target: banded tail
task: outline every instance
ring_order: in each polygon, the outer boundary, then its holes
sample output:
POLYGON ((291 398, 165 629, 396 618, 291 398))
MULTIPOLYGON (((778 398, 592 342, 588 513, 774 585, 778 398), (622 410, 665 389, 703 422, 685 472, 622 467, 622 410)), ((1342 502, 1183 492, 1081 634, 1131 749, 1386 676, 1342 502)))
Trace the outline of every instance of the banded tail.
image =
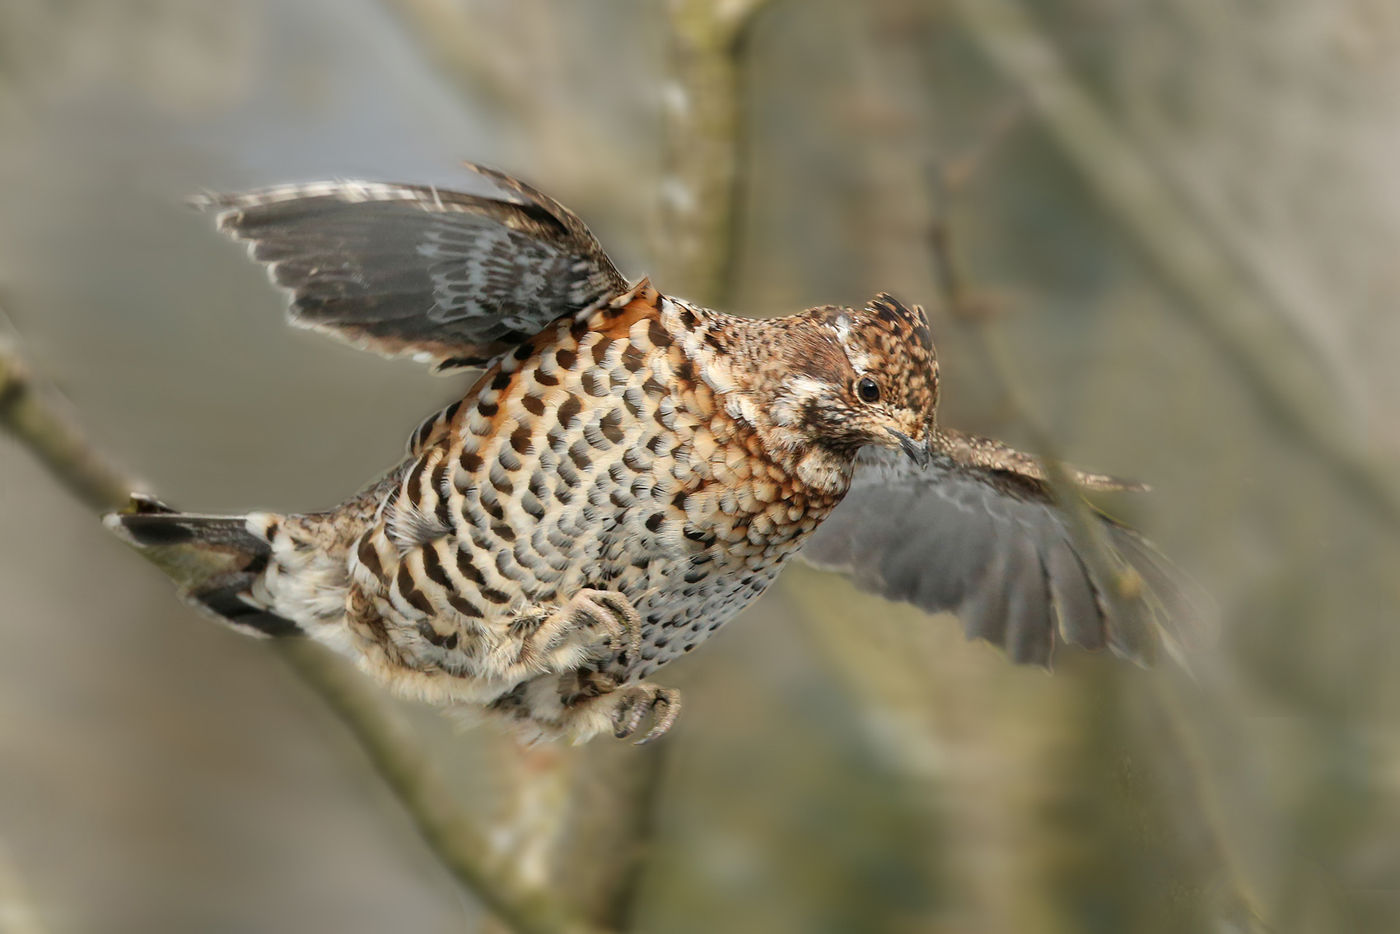
POLYGON ((131 512, 110 513, 103 519, 108 528, 142 551, 178 582, 181 596, 197 608, 246 633, 266 637, 304 634, 303 627, 275 611, 264 578, 274 557, 272 543, 252 529, 276 528, 278 517, 271 517, 217 516, 180 513, 152 497, 133 494, 131 512))

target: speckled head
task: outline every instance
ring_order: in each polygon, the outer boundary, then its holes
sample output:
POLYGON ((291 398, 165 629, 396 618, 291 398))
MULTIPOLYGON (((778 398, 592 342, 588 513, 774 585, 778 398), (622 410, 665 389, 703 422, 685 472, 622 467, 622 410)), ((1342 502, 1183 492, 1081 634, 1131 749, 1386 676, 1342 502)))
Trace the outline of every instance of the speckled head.
POLYGON ((774 408, 775 422, 796 429, 808 442, 851 456, 865 444, 902 449, 921 464, 928 460, 928 441, 934 424, 938 393, 937 359, 925 313, 918 306, 908 307, 883 293, 860 309, 827 306, 813 309, 801 316, 805 333, 788 363, 792 375, 774 408))

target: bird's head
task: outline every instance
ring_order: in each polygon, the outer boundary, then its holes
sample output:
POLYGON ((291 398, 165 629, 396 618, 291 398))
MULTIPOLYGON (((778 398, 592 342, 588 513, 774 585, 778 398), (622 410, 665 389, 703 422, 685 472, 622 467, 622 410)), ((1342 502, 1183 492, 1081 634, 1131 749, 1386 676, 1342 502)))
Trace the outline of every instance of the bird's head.
POLYGON ((796 434, 806 444, 851 457, 860 447, 871 445, 900 449, 920 464, 927 464, 938 396, 938 364, 926 316, 919 306, 909 307, 882 293, 860 309, 824 306, 801 314, 800 340, 795 341, 784 368, 788 373, 771 404, 770 419, 796 434))

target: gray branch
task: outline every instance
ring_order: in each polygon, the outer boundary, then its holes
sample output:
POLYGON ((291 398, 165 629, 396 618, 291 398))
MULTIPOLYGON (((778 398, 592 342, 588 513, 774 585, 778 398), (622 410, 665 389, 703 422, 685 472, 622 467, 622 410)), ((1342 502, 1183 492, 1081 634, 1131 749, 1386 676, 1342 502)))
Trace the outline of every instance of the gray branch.
POLYGON ((1293 375, 1312 367, 1311 350, 1303 346, 1296 325, 1297 311, 1280 323, 1267 307, 1283 290, 1270 287, 1262 300, 1243 280, 1209 230, 1201 227, 1152 165, 1099 109, 1016 0, 956 0, 952 5, 965 29, 997 70, 1027 95, 1031 109, 1056 144, 1123 229, 1132 236, 1166 281, 1187 300, 1174 304, 1235 368, 1269 417, 1292 434, 1336 478, 1341 487, 1386 521, 1393 530, 1400 530, 1400 491, 1361 443, 1340 429, 1345 420, 1328 410, 1293 375), (1279 341, 1278 331, 1287 330, 1292 340, 1279 341))
MULTIPOLYGON (((304 683, 337 714, 397 798, 440 863, 510 931, 525 934, 580 934, 597 929, 574 918, 544 892, 525 888, 488 862, 489 848, 474 821, 460 809, 429 758, 406 727, 375 692, 366 689, 357 676, 318 647, 289 640, 272 643, 304 683)), ((125 508, 135 484, 83 435, 53 391, 39 384, 12 347, 0 342, 0 425, 44 464, 64 488, 97 512, 125 508)))

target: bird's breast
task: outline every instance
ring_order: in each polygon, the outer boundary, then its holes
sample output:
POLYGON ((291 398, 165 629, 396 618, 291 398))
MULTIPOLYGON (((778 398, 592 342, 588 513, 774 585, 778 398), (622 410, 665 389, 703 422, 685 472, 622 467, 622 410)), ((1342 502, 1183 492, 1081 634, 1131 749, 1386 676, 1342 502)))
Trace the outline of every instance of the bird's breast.
MULTIPOLYGON (((835 502, 810 495, 789 472, 766 457, 752 428, 734 415, 651 303, 638 300, 586 328, 563 320, 487 373, 463 402, 419 433, 419 457, 397 502, 421 525, 449 532, 426 544, 432 552, 422 573, 412 575, 422 602, 469 625, 488 625, 530 607, 565 602, 578 588, 599 587, 625 592, 644 618, 643 650, 619 676, 638 678, 697 644, 761 593, 835 502)), ((411 538, 414 522, 399 522, 411 538)))

